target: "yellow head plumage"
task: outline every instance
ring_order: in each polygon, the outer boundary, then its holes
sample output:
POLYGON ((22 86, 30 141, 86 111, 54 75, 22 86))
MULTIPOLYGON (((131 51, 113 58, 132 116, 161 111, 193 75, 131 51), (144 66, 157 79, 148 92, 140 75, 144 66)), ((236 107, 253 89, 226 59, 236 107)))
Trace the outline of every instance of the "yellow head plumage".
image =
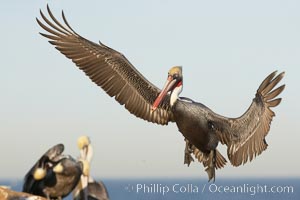
POLYGON ((170 75, 178 74, 180 78, 181 76, 182 78, 182 67, 180 66, 175 66, 171 68, 168 73, 170 75))
POLYGON ((59 173, 63 172, 64 168, 62 164, 61 163, 61 162, 57 164, 53 169, 53 170, 55 173, 59 173))
POLYGON ((82 137, 79 137, 77 141, 77 145, 80 150, 84 148, 84 147, 89 145, 90 144, 90 140, 89 137, 85 136, 80 136, 82 137))
POLYGON ((46 171, 44 168, 36 168, 34 171, 33 176, 35 180, 39 180, 43 179, 46 175, 47 172, 46 171))

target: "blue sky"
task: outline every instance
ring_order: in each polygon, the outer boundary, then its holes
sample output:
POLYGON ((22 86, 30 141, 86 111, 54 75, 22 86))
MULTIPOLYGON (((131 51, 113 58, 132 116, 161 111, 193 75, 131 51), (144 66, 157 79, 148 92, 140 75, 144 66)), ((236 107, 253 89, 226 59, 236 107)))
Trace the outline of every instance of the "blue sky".
MULTIPOLYGON (((248 108, 261 81, 274 70, 285 71, 286 75, 283 81, 287 86, 282 96, 283 100, 279 107, 275 108, 276 116, 273 121, 267 140, 269 144, 267 151, 250 163, 237 168, 231 167, 229 163, 224 169, 217 171, 217 177, 290 176, 299 176, 300 162, 298 158, 300 134, 298 128, 300 110, 298 102, 299 97, 300 51, 300 22, 299 1, 192 1, 172 1, 168 0, 140 1, 135 0, 119 2, 115 1, 35 1, 13 1, 0 2, 1 42, 0 53, 1 57, 0 74, 0 126, 2 159, 1 164, 1 178, 22 178, 32 165, 48 148, 58 143, 65 143, 67 153, 77 157, 76 140, 79 135, 90 135, 96 153, 92 165, 92 175, 100 177, 144 177, 167 176, 208 178, 201 164, 194 163, 188 168, 183 165, 183 155, 184 145, 183 138, 174 123, 167 126, 159 126, 136 118, 128 112, 88 79, 75 65, 56 50, 37 32, 42 32, 35 19, 39 14, 39 8, 46 12, 47 2, 55 15, 59 20, 63 9, 71 26, 81 35, 95 42, 99 41, 123 53, 148 79, 159 87, 163 86, 169 68, 174 65, 183 65, 184 89, 181 96, 189 97, 206 105, 216 112, 229 117, 238 117, 248 108)), ((226 156, 226 148, 219 144, 222 153, 226 156)))

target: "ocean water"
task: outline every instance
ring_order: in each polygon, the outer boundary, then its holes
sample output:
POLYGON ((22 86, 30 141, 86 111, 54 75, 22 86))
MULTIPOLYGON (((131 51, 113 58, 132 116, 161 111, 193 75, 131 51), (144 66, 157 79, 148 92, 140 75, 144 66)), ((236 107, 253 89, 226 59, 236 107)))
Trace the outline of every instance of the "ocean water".
MULTIPOLYGON (((154 179, 104 179, 102 180, 105 184, 112 200, 161 200, 194 200, 205 199, 212 200, 216 199, 229 200, 243 200, 250 199, 273 200, 300 200, 300 178, 283 178, 239 179, 218 179, 214 182, 207 182, 207 180, 199 179, 177 179, 167 178, 161 179, 158 178, 154 179)), ((14 190, 21 191, 22 185, 22 181, 0 180, 0 185, 8 185, 14 190)), ((72 199, 71 196, 64 199, 72 199)))

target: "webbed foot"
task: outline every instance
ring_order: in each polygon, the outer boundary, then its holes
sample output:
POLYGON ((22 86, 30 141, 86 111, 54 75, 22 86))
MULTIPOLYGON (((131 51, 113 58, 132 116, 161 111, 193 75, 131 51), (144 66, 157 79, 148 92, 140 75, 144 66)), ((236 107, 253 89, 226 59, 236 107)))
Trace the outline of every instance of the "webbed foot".
POLYGON ((214 183, 215 181, 215 177, 216 161, 216 150, 211 150, 209 154, 209 157, 207 161, 206 166, 207 166, 205 170, 207 172, 209 180, 208 181, 208 182, 212 180, 213 180, 214 183))
POLYGON ((194 162, 194 160, 191 154, 193 153, 192 144, 191 145, 187 139, 185 139, 186 144, 184 154, 185 152, 184 157, 184 164, 187 164, 188 166, 192 163, 190 162, 194 162))

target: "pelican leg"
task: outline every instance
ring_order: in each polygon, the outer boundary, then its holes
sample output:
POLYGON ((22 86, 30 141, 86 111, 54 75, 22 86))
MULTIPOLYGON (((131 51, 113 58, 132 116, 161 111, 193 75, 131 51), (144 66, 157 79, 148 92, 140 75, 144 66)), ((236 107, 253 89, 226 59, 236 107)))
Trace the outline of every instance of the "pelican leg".
POLYGON ((47 200, 51 200, 50 196, 46 189, 43 189, 43 192, 47 199, 47 200))
POLYGON ((184 164, 187 164, 189 166, 191 162, 194 162, 194 160, 192 156, 191 155, 193 152, 192 145, 186 138, 185 140, 186 144, 184 154, 185 152, 184 157, 184 164))
POLYGON ((216 160, 216 149, 210 151, 209 156, 207 163, 203 163, 203 164, 208 166, 207 167, 205 170, 208 174, 209 181, 213 179, 213 182, 215 182, 215 176, 216 160))

